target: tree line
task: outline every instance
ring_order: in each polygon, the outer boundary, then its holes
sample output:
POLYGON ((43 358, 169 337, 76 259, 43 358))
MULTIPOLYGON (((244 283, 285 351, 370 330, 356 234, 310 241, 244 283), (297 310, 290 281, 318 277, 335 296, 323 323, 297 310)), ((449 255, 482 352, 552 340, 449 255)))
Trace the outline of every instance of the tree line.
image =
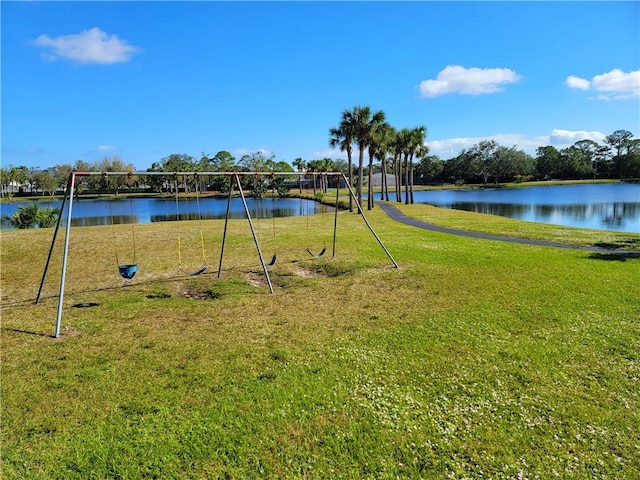
MULTIPOLYGON (((274 153, 252 152, 237 159, 230 152, 222 150, 213 155, 203 154, 198 158, 185 154, 172 154, 152 164, 147 172, 198 172, 202 175, 179 178, 168 176, 91 176, 78 178, 77 191, 118 192, 123 189, 145 188, 157 192, 228 191, 231 182, 227 176, 208 176, 207 172, 254 171, 265 172, 343 172, 354 187, 358 204, 363 206, 364 190, 367 186, 367 209, 374 208, 373 174, 384 172, 381 178, 380 199, 388 201, 392 190, 398 202, 413 203, 414 184, 480 184, 553 179, 571 179, 640 178, 640 142, 630 131, 618 130, 605 137, 603 144, 590 140, 581 140, 561 150, 551 145, 539 147, 533 157, 516 146, 506 147, 492 140, 481 141, 448 160, 431 155, 426 144, 427 130, 423 125, 395 129, 386 120, 386 114, 381 110, 374 111, 368 106, 355 106, 342 112, 337 126, 329 128, 328 144, 346 153, 347 161, 326 158, 312 160, 294 159, 291 163, 275 159, 274 153), (357 165, 353 160, 357 148, 357 165)), ((120 172, 134 172, 134 166, 123 162, 119 157, 113 156, 91 163, 79 160, 74 164, 60 164, 45 170, 30 170, 25 166, 0 168, 2 196, 13 193, 13 184, 22 185, 32 193, 51 194, 64 187, 71 171, 120 172)), ((317 175, 305 177, 266 176, 242 176, 242 186, 258 198, 269 190, 284 196, 295 183, 300 188, 313 188, 315 196, 325 193, 330 186, 335 186, 336 178, 317 175)), ((349 210, 354 211, 353 199, 349 197, 349 210)))
POLYGON ((542 146, 537 149, 534 158, 516 147, 507 147, 499 145, 494 141, 482 141, 468 149, 464 150, 457 156, 445 162, 440 161, 437 157, 427 157, 423 159, 417 169, 420 179, 425 182, 438 182, 493 183, 556 179, 564 180, 575 179, 613 179, 640 178, 640 139, 635 139, 630 131, 618 130, 606 136, 602 145, 592 140, 579 140, 571 146, 560 150, 553 146, 542 146))

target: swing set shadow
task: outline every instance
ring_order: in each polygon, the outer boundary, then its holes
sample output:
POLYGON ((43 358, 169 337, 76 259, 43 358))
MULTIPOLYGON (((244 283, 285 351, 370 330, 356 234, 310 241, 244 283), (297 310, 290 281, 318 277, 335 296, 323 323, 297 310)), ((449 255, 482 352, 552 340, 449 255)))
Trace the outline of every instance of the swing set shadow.
MULTIPOLYGON (((193 176, 197 179, 199 175, 214 176, 225 176, 230 178, 230 183, 219 263, 217 271, 217 279, 221 275, 226 244, 231 202, 234 192, 234 187, 238 190, 266 281, 271 294, 275 294, 268 269, 276 264, 277 258, 276 254, 266 263, 241 183, 240 177, 249 175, 271 177, 280 176, 299 176, 318 175, 337 177, 337 182, 333 228, 332 257, 336 255, 336 246, 340 187, 342 183, 346 187, 352 200, 356 204, 358 213, 362 218, 368 228, 388 257, 395 268, 400 268, 367 219, 352 187, 343 173, 339 172, 143 172, 88 172, 74 171, 70 173, 48 255, 35 302, 36 306, 40 301, 43 288, 66 207, 66 223, 58 301, 55 332, 54 337, 58 339, 60 335, 69 247, 74 194, 77 178, 100 175, 105 179, 109 176, 172 176, 176 179, 180 176, 193 176)), ((126 280, 132 279, 139 270, 135 253, 135 239, 132 226, 132 240, 134 247, 133 261, 129 263, 120 263, 116 255, 119 273, 126 280)), ((203 265, 199 270, 189 273, 186 277, 200 275, 207 271, 206 257, 204 255, 204 242, 201 228, 201 237, 203 257, 203 265)), ((326 254, 327 246, 315 255, 309 247, 306 251, 314 258, 321 258, 326 254)), ((199 196, 196 190, 198 201, 198 215, 201 219, 199 208, 199 196)))

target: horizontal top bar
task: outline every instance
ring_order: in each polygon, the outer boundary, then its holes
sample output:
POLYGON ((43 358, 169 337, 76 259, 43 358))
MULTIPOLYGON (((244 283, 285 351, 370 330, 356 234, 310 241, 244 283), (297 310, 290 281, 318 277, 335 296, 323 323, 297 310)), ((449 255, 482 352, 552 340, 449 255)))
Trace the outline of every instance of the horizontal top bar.
POLYGON ((157 176, 161 175, 168 176, 182 175, 201 176, 240 176, 257 175, 264 176, 309 175, 314 176, 318 175, 337 176, 342 176, 343 172, 149 172, 143 171, 121 172, 93 172, 73 171, 70 175, 79 176, 120 176, 124 175, 129 176, 157 176))

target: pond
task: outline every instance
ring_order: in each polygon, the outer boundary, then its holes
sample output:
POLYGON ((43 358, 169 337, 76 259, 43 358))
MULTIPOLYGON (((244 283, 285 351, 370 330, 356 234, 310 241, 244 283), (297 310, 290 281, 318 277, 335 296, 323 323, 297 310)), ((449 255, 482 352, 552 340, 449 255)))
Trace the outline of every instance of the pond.
POLYGON ((640 184, 590 184, 509 188, 489 188, 462 190, 414 191, 414 202, 442 207, 503 216, 521 220, 584 228, 640 233, 640 184))
MULTIPOLYGON (((122 198, 109 201, 92 199, 73 199, 72 226, 88 226, 130 223, 147 223, 167 221, 207 219, 222 219, 226 218, 227 198, 202 197, 198 198, 181 198, 176 202, 176 198, 122 198)), ((333 208, 310 200, 294 198, 265 198, 261 199, 247 198, 246 203, 252 218, 265 218, 297 216, 333 211, 333 208)), ((233 198, 230 205, 229 218, 246 218, 241 198, 233 198)), ((1 208, 2 215, 12 215, 21 206, 32 202, 2 203, 1 208)), ((37 203, 41 207, 61 207, 62 201, 49 202, 42 201, 37 203)), ((5 224, 2 228, 9 228, 5 224)))
MULTIPOLYGON (((461 190, 418 191, 413 194, 415 202, 450 208, 503 216, 521 220, 585 228, 640 233, 640 184, 591 184, 510 188, 488 188, 461 190)), ((196 198, 179 199, 177 205, 175 198, 150 198, 120 199, 111 201, 86 199, 74 200, 72 226, 105 225, 112 223, 144 223, 192 219, 199 219, 199 214, 205 219, 220 219, 226 216, 227 198, 200 197, 199 202, 196 198)), ((330 211, 334 209, 309 200, 294 198, 269 198, 259 199, 247 198, 248 207, 253 218, 267 218, 305 215, 330 211)), ((245 218, 241 198, 234 198, 231 203, 230 218, 245 218)), ((17 202, 1 204, 2 215, 14 213, 19 206, 30 202, 17 202)), ((38 202, 41 207, 51 206, 59 207, 62 201, 52 202, 38 202)))

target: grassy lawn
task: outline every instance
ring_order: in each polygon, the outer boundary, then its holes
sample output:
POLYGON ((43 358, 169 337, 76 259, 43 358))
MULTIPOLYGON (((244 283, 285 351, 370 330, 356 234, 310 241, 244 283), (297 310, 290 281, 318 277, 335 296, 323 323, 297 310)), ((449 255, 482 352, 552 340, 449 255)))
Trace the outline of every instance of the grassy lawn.
MULTIPOLYGON (((357 214, 339 213, 337 255, 314 260, 304 250, 332 249, 329 219, 277 218, 275 236, 271 219, 257 225, 266 258, 277 252, 278 262, 270 271, 276 295, 268 293, 247 224, 232 220, 220 280, 216 274, 224 221, 204 221, 209 268, 206 274, 190 278, 177 268, 177 233, 182 237, 182 260, 187 273, 201 266, 198 222, 144 224, 134 227, 139 273, 128 283, 118 276, 113 253, 126 257, 130 243, 131 226, 73 228, 61 336, 53 340, 62 245, 59 240, 40 306, 33 305, 52 237, 53 229, 1 232, 2 334, 2 479, 273 478, 598 478, 637 479, 640 465, 640 259, 466 238, 420 230, 390 220, 378 207, 367 216, 401 268, 396 270, 357 214)), ((564 229, 469 213, 418 205, 401 208, 409 215, 448 226, 558 241, 604 243, 613 241, 638 246, 640 235, 564 229)))

